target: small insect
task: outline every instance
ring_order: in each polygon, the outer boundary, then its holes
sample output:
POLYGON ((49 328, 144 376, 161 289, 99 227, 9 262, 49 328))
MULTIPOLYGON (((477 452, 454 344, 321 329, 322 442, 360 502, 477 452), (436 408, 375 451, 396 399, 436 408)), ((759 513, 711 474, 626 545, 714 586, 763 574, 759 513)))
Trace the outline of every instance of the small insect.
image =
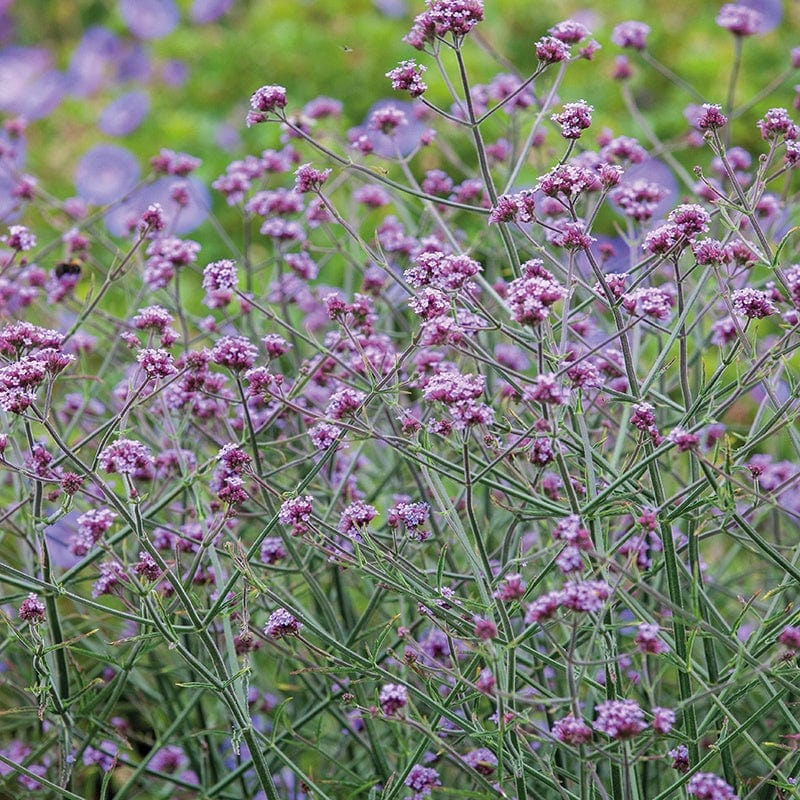
POLYGON ((75 258, 57 263, 54 269, 55 276, 58 278, 65 276, 80 276, 82 269, 82 264, 80 260, 75 258))

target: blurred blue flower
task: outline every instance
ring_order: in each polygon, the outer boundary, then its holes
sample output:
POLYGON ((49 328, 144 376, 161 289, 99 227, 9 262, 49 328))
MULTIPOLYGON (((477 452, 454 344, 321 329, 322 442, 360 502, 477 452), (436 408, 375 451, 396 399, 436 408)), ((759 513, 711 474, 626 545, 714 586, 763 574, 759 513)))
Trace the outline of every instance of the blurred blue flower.
POLYGON ((121 15, 125 24, 133 35, 142 39, 156 39, 164 37, 173 31, 178 24, 180 17, 179 10, 174 0, 120 0, 119 6, 121 15))
POLYGON ((134 155, 127 149, 117 145, 104 144, 95 146, 85 153, 77 165, 75 176, 75 185, 78 195, 88 202, 104 205, 120 200, 135 187, 140 175, 139 165, 134 155))
POLYGON ((215 21, 225 14, 232 6, 234 0, 194 0, 189 13, 191 19, 194 23, 201 24, 207 24, 215 21))
POLYGON ((103 133, 114 136, 125 136, 137 129, 148 113, 150 106, 150 100, 148 94, 142 91, 133 91, 125 94, 110 103, 101 113, 98 120, 98 127, 103 133))

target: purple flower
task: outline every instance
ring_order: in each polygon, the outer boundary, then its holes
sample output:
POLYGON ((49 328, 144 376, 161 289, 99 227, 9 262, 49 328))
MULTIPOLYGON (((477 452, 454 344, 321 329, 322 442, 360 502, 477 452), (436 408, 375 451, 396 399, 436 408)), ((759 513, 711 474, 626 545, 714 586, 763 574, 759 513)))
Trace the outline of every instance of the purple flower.
POLYGON ((148 94, 142 91, 131 91, 119 97, 107 106, 101 113, 98 119, 98 127, 102 132, 112 136, 125 136, 137 129, 149 111, 150 101, 148 94))
POLYGON ((325 414, 332 419, 339 420, 352 415, 359 409, 366 399, 367 395, 359 390, 346 387, 332 394, 325 408, 325 414))
POLYGON ((791 651, 795 651, 800 650, 800 627, 786 626, 778 636, 778 641, 791 651))
POLYGON ((423 766, 419 764, 415 764, 409 772, 404 782, 412 791, 411 800, 423 800, 431 794, 431 789, 442 785, 439 774, 435 769, 423 766))
POLYGON ((686 788, 689 795, 693 795, 699 800, 739 800, 732 787, 719 777, 712 773, 696 773, 689 781, 686 788))
POLYGON ((218 341, 211 352, 213 362, 237 372, 252 367, 258 355, 258 349, 246 337, 238 336, 225 336, 218 341))
POLYGON ((554 735, 559 741, 575 745, 580 745, 585 743, 591 739, 592 735, 592 729, 581 719, 577 718, 570 714, 563 718, 556 721, 553 725, 552 731, 554 735))
POLYGON ((492 595, 503 602, 509 602, 520 599, 524 596, 526 588, 526 583, 520 573, 510 573, 503 578, 498 588, 492 595))
POLYGON ((229 303, 238 284, 238 277, 236 261, 225 259, 220 261, 210 263, 204 268, 202 286, 206 293, 202 302, 210 308, 218 308, 223 307, 229 303))
POLYGON ((593 107, 583 100, 565 104, 562 111, 551 116, 551 120, 557 123, 561 128, 561 135, 568 140, 575 140, 579 138, 583 130, 591 127, 593 107))
POLYGON ((473 621, 474 623, 474 627, 473 631, 476 637, 482 640, 487 641, 496 638, 497 634, 497 626, 491 620, 481 617, 476 616, 473 621))
POLYGON ((235 0, 194 0, 189 12, 190 18, 195 24, 206 24, 214 22, 224 15, 232 6, 235 0))
POLYGON ((683 236, 690 238, 697 234, 707 230, 710 220, 710 215, 705 209, 696 204, 682 204, 672 211, 668 216, 668 222, 676 226, 683 236))
POLYGON ((156 771, 165 773, 172 774, 183 768, 189 762, 182 748, 177 745, 168 745, 158 750, 151 760, 149 766, 156 771))
POLYGON ((381 689, 379 695, 379 701, 384 714, 388 716, 394 715, 398 711, 406 706, 408 702, 407 691, 405 686, 397 684, 386 684, 381 689))
POLYGON ((111 527, 117 515, 110 509, 90 509, 76 519, 77 528, 74 534, 70 536, 69 543, 70 550, 74 555, 83 556, 100 540, 111 527))
POLYGON ((677 747, 669 751, 668 754, 673 760, 672 767, 679 772, 684 773, 688 772, 689 768, 688 747, 685 745, 678 745, 677 747))
POLYGON ((482 775, 491 775, 494 771, 498 763, 498 759, 493 752, 486 748, 479 748, 466 753, 463 757, 463 761, 482 775))
POLYGON ((729 120, 722 112, 722 107, 717 104, 703 104, 703 110, 697 120, 697 127, 702 131, 718 129, 725 126, 729 120))
POLYGON ((654 707, 652 710, 654 717, 652 725, 654 732, 664 735, 669 733, 674 725, 676 720, 676 715, 674 711, 670 709, 661 707, 654 707))
POLYGON ((400 109, 392 105, 385 105, 372 112, 368 120, 367 127, 372 130, 387 136, 393 136, 398 129, 408 124, 408 120, 405 113, 400 109))
POLYGON ((360 541, 360 534, 378 514, 377 509, 361 500, 356 500, 346 508, 342 514, 337 527, 338 532, 360 541))
POLYGON ((677 425, 667 436, 668 441, 676 445, 679 452, 686 452, 695 449, 699 442, 699 436, 690 432, 677 425))
POLYGON ((553 275, 543 267, 542 260, 532 259, 522 265, 524 273, 522 277, 514 279, 508 286, 506 298, 513 319, 520 324, 529 325, 537 325, 549 316, 549 307, 566 296, 566 291, 562 285, 556 281, 553 275))
POLYGON ((596 709, 597 717, 592 727, 614 739, 626 739, 631 738, 639 733, 647 727, 644 721, 644 712, 634 700, 608 700, 597 705, 596 709))
POLYGON ((99 749, 91 746, 87 746, 82 757, 83 764, 87 766, 98 765, 103 772, 107 772, 114 767, 119 748, 115 743, 109 740, 105 740, 100 743, 99 749))
POLYGON ((603 581, 583 581, 575 583, 568 583, 564 585, 560 593, 559 601, 561 605, 572 610, 588 613, 597 613, 602 610, 605 602, 612 594, 612 588, 603 581))
POLYGON ((414 59, 403 61, 394 69, 386 73, 386 77, 390 78, 392 84, 392 88, 398 91, 407 91, 412 98, 420 97, 427 90, 427 86, 420 76, 428 69, 423 65, 418 65, 414 59))
POLYGON ((784 108, 771 108, 766 113, 762 119, 758 121, 757 125, 762 136, 766 140, 784 138, 790 140, 794 140, 798 138, 798 128, 784 108))
POLYGON ((120 12, 124 22, 132 34, 141 39, 155 39, 162 38, 172 32, 178 24, 180 17, 179 9, 173 0, 120 0, 120 12))
POLYGON ((150 451, 145 445, 138 441, 129 439, 120 439, 101 450, 98 459, 98 464, 103 471, 111 473, 115 472, 129 475, 139 472, 146 471, 153 466, 154 461, 150 451))
POLYGON ((751 319, 760 319, 771 315, 777 312, 776 308, 767 292, 747 287, 747 288, 736 290, 732 293, 731 302, 733 309, 736 313, 751 319))
POLYGON ((627 21, 617 25, 613 30, 611 38, 613 43, 622 48, 628 48, 641 51, 645 49, 646 45, 646 39, 651 29, 647 24, 636 21, 627 21))
POLYGON ((285 558, 287 554, 283 546, 281 539, 277 537, 267 537, 262 543, 260 554, 260 559, 262 563, 269 565, 275 564, 285 558))
POLYGON ((100 576, 93 586, 92 593, 92 597, 95 598, 105 594, 110 594, 113 589, 121 583, 128 581, 128 577, 125 572, 125 568, 118 561, 112 560, 100 564, 100 576))
POLYGON ((268 120, 269 113, 278 112, 285 108, 287 104, 286 88, 278 85, 265 85, 256 90, 250 98, 251 111, 247 115, 247 126, 268 120))
POLYGON ((36 625, 45 621, 45 605, 38 597, 36 593, 30 593, 26 599, 21 604, 18 610, 18 615, 20 619, 32 625, 36 625))
POLYGON ((140 551, 139 555, 139 559, 134 565, 134 571, 143 578, 152 581, 158 580, 162 574, 162 570, 153 557, 145 551, 140 551))
POLYGON ((125 195, 135 186, 140 174, 139 166, 135 157, 128 149, 115 145, 97 145, 86 152, 77 165, 75 176, 75 184, 77 192, 87 202, 103 205, 114 202, 125 195))
POLYGON ((276 639, 291 635, 296 635, 303 625, 285 608, 280 608, 273 612, 270 616, 264 630, 265 634, 271 638, 276 639))
POLYGON ((560 41, 570 44, 574 44, 591 35, 591 32, 582 24, 573 19, 569 19, 558 23, 547 31, 553 36, 560 41))
POLYGON ((731 3, 723 5, 716 18, 716 23, 721 27, 725 28, 735 35, 740 37, 753 35, 759 33, 763 20, 763 15, 758 11, 738 3, 731 3))
POLYGON ((307 523, 311 517, 313 498, 309 495, 287 499, 281 506, 279 513, 278 519, 281 524, 293 526, 293 534, 296 535, 304 532, 308 530, 307 523))
POLYGON ((669 651, 668 646, 658 636, 659 630, 659 626, 655 624, 641 623, 638 627, 636 636, 634 641, 639 652, 649 654, 659 654, 669 651))
POLYGON ((11 249, 19 251, 28 251, 35 247, 37 243, 37 239, 35 234, 31 233, 27 227, 20 225, 11 225, 8 229, 8 235, 1 238, 11 249))
POLYGON ((566 61, 570 58, 571 52, 569 45, 560 39, 553 36, 544 36, 535 43, 535 51, 538 60, 545 64, 551 64, 566 61))
POLYGON ((321 187, 326 181, 331 173, 330 168, 322 171, 313 168, 308 162, 298 168, 295 174, 296 175, 295 192, 301 194, 311 192, 318 192, 321 187))
POLYGON ((137 354, 137 361, 149 379, 159 380, 178 373, 172 356, 169 352, 162 348, 146 348, 141 350, 137 354))

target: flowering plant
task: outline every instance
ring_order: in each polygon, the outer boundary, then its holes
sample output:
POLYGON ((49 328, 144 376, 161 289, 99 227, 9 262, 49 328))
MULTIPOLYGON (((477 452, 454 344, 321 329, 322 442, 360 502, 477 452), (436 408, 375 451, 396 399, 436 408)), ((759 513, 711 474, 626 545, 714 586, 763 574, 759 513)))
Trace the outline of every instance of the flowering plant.
POLYGON ((799 725, 794 707, 800 627, 793 605, 800 576, 792 535, 800 509, 800 443, 796 428, 800 276, 793 216, 800 130, 787 109, 770 103, 785 75, 752 100, 736 103, 737 59, 766 20, 748 5, 725 5, 716 21, 736 52, 730 85, 694 90, 650 53, 648 24, 622 21, 602 44, 624 49, 613 75, 644 137, 598 128, 591 98, 570 100, 569 71, 601 49, 585 24, 571 19, 536 33, 530 72, 501 72, 484 85, 470 81, 469 58, 486 10, 481 0, 429 0, 404 38, 419 53, 386 73, 399 98, 375 106, 362 127, 337 134, 338 102, 321 97, 301 107, 289 88, 271 83, 254 90, 246 120, 257 154, 234 160, 212 186, 239 217, 244 236, 217 227, 229 251, 185 237, 199 159, 164 149, 152 159, 153 180, 168 179, 167 200, 136 204, 89 188, 84 204, 52 199, 3 155, 18 202, 0 253, 0 443, 5 551, 0 570, 8 626, 3 687, 12 742, 0 749, 1 780, 64 798, 84 796, 265 798, 441 796, 579 798, 794 796, 799 725), (666 142, 649 128, 630 87, 632 70, 654 69, 693 93, 686 131, 666 142), (67 260, 46 266, 60 247, 67 260))

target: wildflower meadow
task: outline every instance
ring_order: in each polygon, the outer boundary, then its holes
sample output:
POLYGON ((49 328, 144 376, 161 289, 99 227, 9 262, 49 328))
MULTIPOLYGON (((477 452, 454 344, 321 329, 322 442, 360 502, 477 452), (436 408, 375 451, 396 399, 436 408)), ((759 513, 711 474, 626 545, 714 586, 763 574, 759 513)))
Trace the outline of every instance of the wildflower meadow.
POLYGON ((793 2, 661 4, 591 4, 544 25, 535 9, 495 0, 376 1, 358 17, 392 30, 394 54, 374 76, 360 72, 391 49, 331 26, 347 81, 333 65, 324 93, 304 93, 328 68, 309 45, 302 54, 308 80, 266 66, 237 76, 248 87, 228 105, 157 46, 244 36, 245 0, 120 0, 83 9, 53 53, 30 42, 31 10, 0 4, 0 796, 86 800, 526 800, 783 800, 800 797, 800 545, 800 249, 797 169, 800 164, 800 18, 793 2), (184 86, 193 99, 152 134, 139 128, 165 93, 184 86), (81 116, 100 95, 107 99, 89 126, 81 116))

